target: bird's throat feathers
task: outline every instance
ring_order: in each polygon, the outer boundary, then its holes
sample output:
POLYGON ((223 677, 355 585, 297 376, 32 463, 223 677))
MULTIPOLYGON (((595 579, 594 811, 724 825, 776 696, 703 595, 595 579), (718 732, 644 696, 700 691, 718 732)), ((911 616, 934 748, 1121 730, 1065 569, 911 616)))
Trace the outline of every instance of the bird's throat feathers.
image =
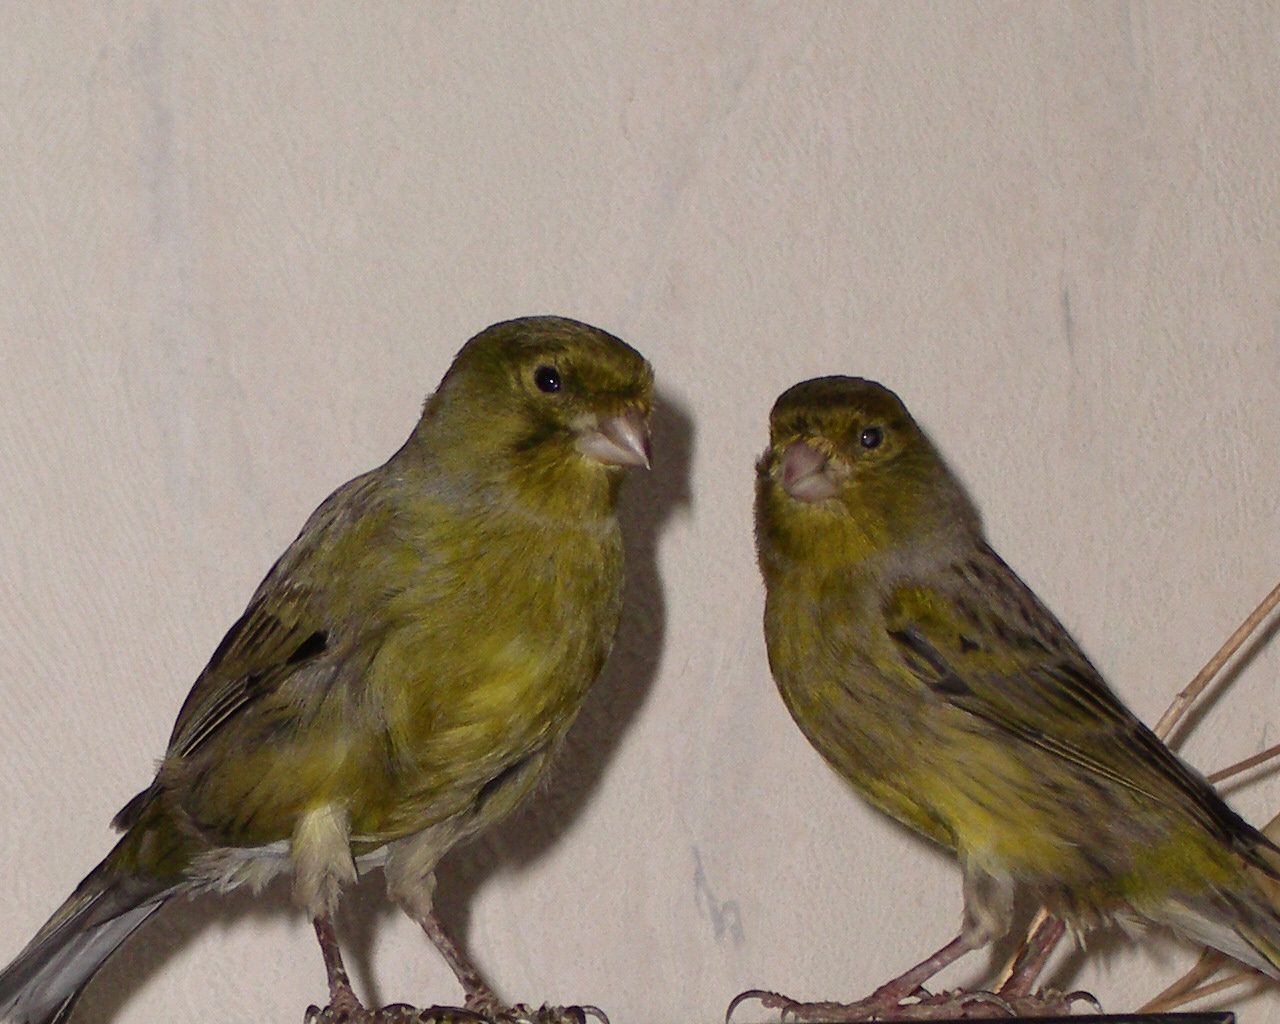
POLYGON ((757 546, 764 571, 844 569, 896 562, 925 550, 945 559, 967 548, 982 533, 978 514, 955 480, 942 466, 940 457, 931 450, 920 454, 947 475, 944 479, 931 472, 913 472, 909 466, 899 472, 865 475, 849 481, 838 494, 820 503, 797 501, 788 494, 768 464, 768 455, 762 460, 757 482, 756 509, 757 546))
POLYGON ((625 471, 621 466, 606 466, 586 458, 574 448, 573 436, 509 410, 450 410, 437 392, 428 399, 422 418, 412 437, 396 456, 406 474, 422 473, 431 476, 435 490, 448 490, 450 500, 498 514, 505 510, 524 518, 563 528, 595 529, 614 516, 625 471))

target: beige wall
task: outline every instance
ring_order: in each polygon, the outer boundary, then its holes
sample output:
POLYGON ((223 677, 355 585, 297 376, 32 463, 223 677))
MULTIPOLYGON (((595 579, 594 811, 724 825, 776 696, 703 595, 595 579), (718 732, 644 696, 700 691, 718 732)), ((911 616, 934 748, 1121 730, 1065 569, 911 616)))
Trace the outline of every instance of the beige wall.
MULTIPOLYGON (((797 379, 831 371, 876 376, 900 392, 970 484, 997 547, 1057 611, 1130 704, 1149 722, 1280 574, 1280 9, 1276 3, 1035 5, 260 3, 24 4, 0 7, 0 961, 9 958, 109 845, 109 816, 148 779, 187 687, 274 557, 329 489, 392 452, 462 340, 496 319, 546 310, 588 319, 622 335, 652 358, 665 402, 655 472, 627 497, 636 574, 621 649, 541 804, 442 871, 443 904, 501 990, 515 999, 595 1001, 619 1024, 716 1019, 739 988, 764 985, 811 997, 855 996, 950 937, 959 919, 959 875, 953 863, 868 810, 829 774, 792 725, 767 676, 750 523, 751 470, 774 396, 797 379)), ((175 907, 113 963, 84 1005, 83 1021, 290 1021, 325 993, 315 940, 279 888, 256 907, 247 897, 175 907)), ((346 921, 357 976, 384 1000, 450 1001, 458 991, 433 951, 368 885, 346 921)), ((1247 669, 1183 745, 1193 763, 1210 770, 1278 739, 1280 655, 1272 648, 1247 669)), ((1115 1011, 1134 1007, 1194 955, 1172 942, 1103 942, 1075 978, 1115 1011)), ((1280 785, 1268 780, 1229 796, 1255 822, 1280 809, 1280 785)), ((1245 1021, 1280 1020, 1280 997, 1247 1003, 1245 1021)), ((980 956, 947 977, 973 979, 980 956)))

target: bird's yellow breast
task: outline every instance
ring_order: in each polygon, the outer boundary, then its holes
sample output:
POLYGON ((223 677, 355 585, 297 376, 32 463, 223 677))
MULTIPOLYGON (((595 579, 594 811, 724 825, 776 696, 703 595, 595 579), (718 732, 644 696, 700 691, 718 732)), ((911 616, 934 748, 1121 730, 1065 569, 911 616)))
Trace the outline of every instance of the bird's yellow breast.
POLYGON ((514 545, 476 546, 467 568, 455 573, 434 572, 422 591, 403 594, 392 605, 394 621, 368 671, 368 689, 381 721, 380 749, 352 751, 365 765, 378 764, 379 783, 356 788, 347 795, 356 834, 393 836, 412 833, 464 809, 487 782, 522 759, 555 745, 567 730, 608 653, 618 620, 621 592, 621 548, 616 529, 603 537, 570 529, 551 533, 543 528, 514 545), (441 577, 454 580, 452 587, 440 587, 441 577))

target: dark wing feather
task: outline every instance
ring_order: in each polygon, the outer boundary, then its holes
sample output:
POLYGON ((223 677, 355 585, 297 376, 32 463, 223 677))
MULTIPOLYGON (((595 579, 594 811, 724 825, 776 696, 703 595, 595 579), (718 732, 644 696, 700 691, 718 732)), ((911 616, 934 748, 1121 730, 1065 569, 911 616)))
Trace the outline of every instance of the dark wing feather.
POLYGON ((1186 766, 1120 702, 1062 625, 1023 582, 994 552, 984 546, 973 558, 951 567, 926 586, 906 583, 894 590, 885 606, 886 625, 905 665, 937 698, 1014 737, 1165 806, 1178 806, 1265 871, 1271 870, 1257 849, 1268 842, 1230 810, 1203 778, 1186 766))
POLYGON ((312 609, 314 604, 305 592, 293 592, 283 600, 277 593, 271 601, 259 594, 222 641, 192 689, 179 714, 169 744, 169 756, 188 757, 221 726, 262 694, 274 691, 283 680, 323 654, 327 648, 329 633, 312 609))
POLYGON ((272 693, 321 657, 337 657, 340 638, 322 586, 315 580, 349 580, 352 572, 349 562, 358 551, 376 545, 392 514, 378 496, 384 470, 374 470, 341 486, 318 507, 295 540, 267 574, 243 614, 227 633, 193 686, 177 718, 170 740, 168 756, 186 757, 196 751, 217 730, 263 696, 272 693), (344 566, 345 575, 334 568, 334 561, 344 566))

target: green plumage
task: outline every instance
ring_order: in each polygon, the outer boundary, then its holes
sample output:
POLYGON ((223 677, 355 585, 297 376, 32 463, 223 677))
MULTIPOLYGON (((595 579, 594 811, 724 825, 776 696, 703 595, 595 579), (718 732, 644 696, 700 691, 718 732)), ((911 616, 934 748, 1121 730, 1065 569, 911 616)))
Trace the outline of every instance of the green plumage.
MULTIPOLYGON (((641 356, 617 339, 585 324, 549 317, 496 324, 463 347, 405 445, 386 464, 340 487, 319 507, 271 570, 194 685, 180 712, 156 780, 116 816, 125 837, 0 979, 0 1019, 44 1021, 74 995, 130 928, 110 942, 89 942, 90 953, 65 952, 102 924, 88 903, 111 907, 110 921, 137 904, 127 892, 156 905, 176 892, 262 882, 277 870, 294 869, 294 897, 311 916, 327 920, 359 857, 386 863, 390 892, 431 932, 430 899, 435 861, 451 844, 504 816, 531 789, 559 744, 608 656, 620 613, 624 554, 614 506, 626 464, 646 464, 652 372, 641 356), (44 970, 63 958, 76 969, 44 970)), ((492 1003, 491 993, 476 987, 468 996, 492 1003)))
POLYGON ((965 931, 977 945, 1007 930, 1014 889, 1022 887, 1055 914, 1082 929, 1114 917, 1162 922, 1280 978, 1280 918, 1251 873, 1274 874, 1275 847, 1228 808, 1204 779, 1177 758, 1123 706, 1056 618, 987 544, 971 501, 896 396, 879 385, 855 378, 832 377, 800 383, 780 397, 772 412, 770 445, 757 466, 757 543, 767 593, 765 631, 771 668, 783 699, 801 730, 832 767, 880 809, 957 853, 965 874, 965 931))

